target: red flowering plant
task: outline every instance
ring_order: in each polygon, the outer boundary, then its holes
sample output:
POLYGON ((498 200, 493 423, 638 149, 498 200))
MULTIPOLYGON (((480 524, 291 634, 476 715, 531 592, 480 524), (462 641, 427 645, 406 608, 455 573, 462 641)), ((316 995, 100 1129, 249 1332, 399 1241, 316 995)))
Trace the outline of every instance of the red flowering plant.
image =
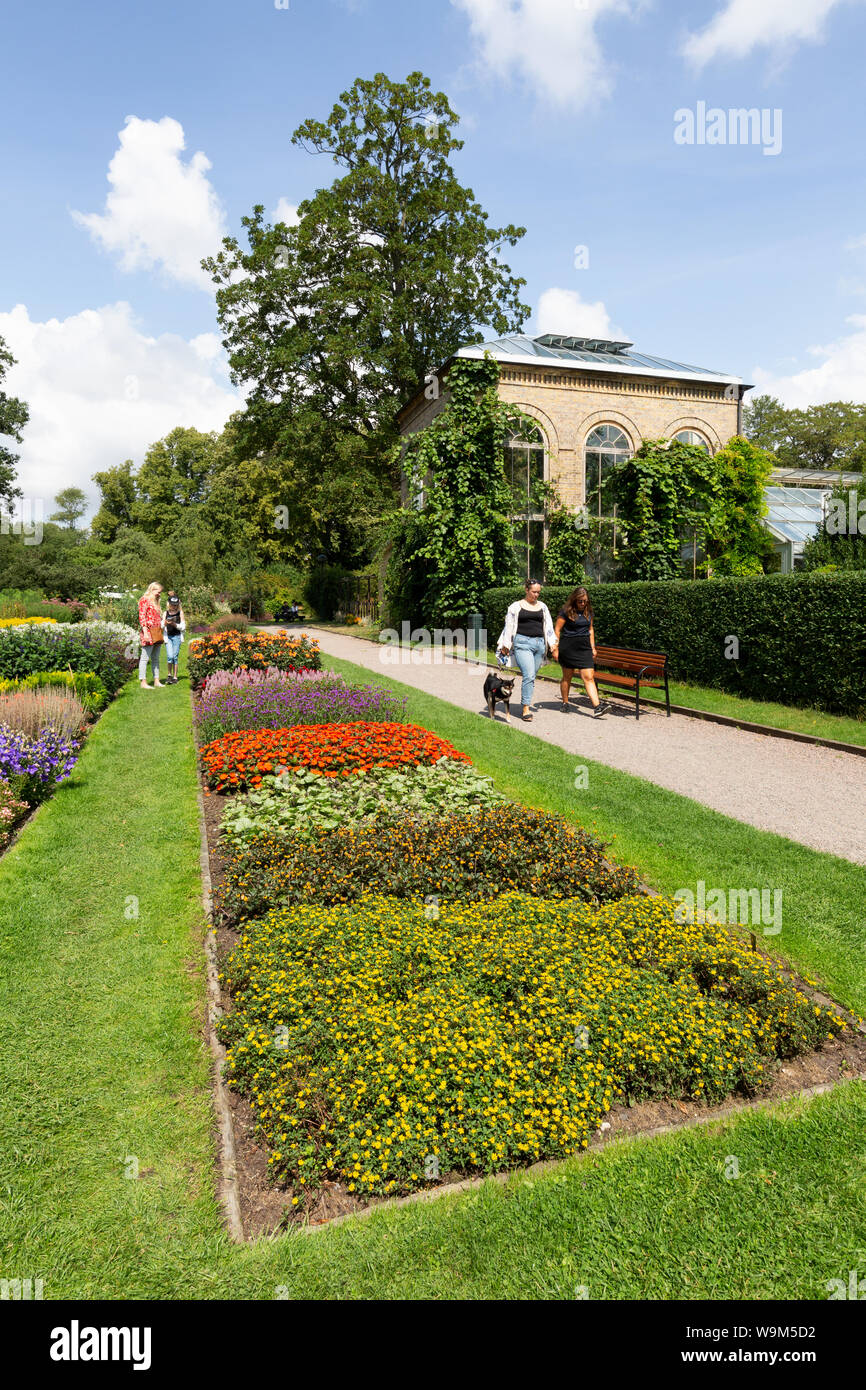
POLYGON ((362 722, 342 724, 298 725, 289 728, 233 731, 204 746, 200 752, 210 788, 220 792, 239 792, 259 785, 263 777, 279 772, 281 768, 302 767, 326 777, 347 776, 377 768, 402 768, 434 763, 443 758, 469 764, 469 759, 446 740, 418 726, 391 722, 362 722))

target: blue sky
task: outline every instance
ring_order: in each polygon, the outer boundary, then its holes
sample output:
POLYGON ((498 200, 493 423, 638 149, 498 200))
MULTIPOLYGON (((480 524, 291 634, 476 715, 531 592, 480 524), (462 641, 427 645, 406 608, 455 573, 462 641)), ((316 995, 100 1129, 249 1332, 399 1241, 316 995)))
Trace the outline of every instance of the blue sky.
POLYGON ((94 470, 133 457, 177 423, 217 429, 237 402, 220 350, 212 296, 196 265, 256 202, 293 205, 334 175, 328 161, 293 148, 290 133, 308 115, 323 116, 353 79, 382 70, 397 79, 420 67, 460 112, 465 147, 454 163, 495 222, 525 224, 528 234, 509 257, 533 309, 530 330, 624 335, 645 351, 738 374, 794 404, 863 396, 866 377, 866 187, 863 176, 863 55, 866 8, 862 0, 656 0, 439 0, 290 0, 286 10, 267 0, 59 4, 10 8, 4 20, 3 177, 6 215, 0 224, 0 331, 20 361, 7 383, 32 406, 20 472, 26 495, 46 497, 70 481, 89 490, 94 470), (714 107, 781 111, 781 150, 765 155, 760 144, 677 144, 674 113, 714 107), (589 268, 575 268, 575 246, 588 247, 589 268))

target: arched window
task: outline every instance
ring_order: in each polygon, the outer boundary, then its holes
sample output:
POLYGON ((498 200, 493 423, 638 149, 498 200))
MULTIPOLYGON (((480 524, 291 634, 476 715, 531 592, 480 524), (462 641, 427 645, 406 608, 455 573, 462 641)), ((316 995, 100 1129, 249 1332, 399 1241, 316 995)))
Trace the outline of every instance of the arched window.
POLYGON ((678 431, 674 437, 677 441, 698 447, 708 454, 712 452, 709 444, 706 438, 695 430, 689 429, 678 431))
POLYGON ((617 425, 605 424, 596 427, 587 437, 585 449, 585 502, 589 517, 601 518, 613 516, 613 503, 610 495, 609 476, 613 466, 631 456, 631 447, 627 436, 617 425))
POLYGON ((539 485, 545 481, 545 442, 540 429, 536 428, 509 437, 505 450, 505 473, 513 496, 512 517, 515 549, 518 565, 527 578, 540 578, 542 574, 545 539, 545 523, 544 508, 539 485))

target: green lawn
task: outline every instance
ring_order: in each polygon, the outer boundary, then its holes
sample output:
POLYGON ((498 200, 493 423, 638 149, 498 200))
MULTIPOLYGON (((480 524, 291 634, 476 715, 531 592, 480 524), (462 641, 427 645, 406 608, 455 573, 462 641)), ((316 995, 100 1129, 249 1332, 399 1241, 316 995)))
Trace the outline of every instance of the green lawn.
MULTIPOLYGON (((794 1101, 724 1123, 584 1155, 535 1180, 523 1176, 456 1197, 386 1211, 333 1229, 236 1248, 222 1231, 213 1180, 214 1141, 203 1024, 204 994, 195 771, 187 685, 145 695, 133 682, 94 728, 74 778, 39 812, 0 867, 0 1278, 43 1278, 45 1297, 204 1299, 569 1298, 583 1284, 592 1298, 827 1298, 826 1281, 866 1267, 862 1143, 866 1113, 866 1087, 856 1081, 808 1102, 794 1101), (724 1176, 727 1156, 737 1156, 741 1177, 731 1182, 724 1176)), ((866 979, 863 962, 864 871, 735 823, 619 773, 591 765, 588 793, 573 791, 573 757, 534 743, 519 765, 509 750, 522 735, 412 692, 411 715, 459 744, 516 796, 620 831, 615 852, 636 862, 658 884, 783 882, 790 889, 781 944, 799 964, 824 975, 842 1001, 862 1004, 866 979)))

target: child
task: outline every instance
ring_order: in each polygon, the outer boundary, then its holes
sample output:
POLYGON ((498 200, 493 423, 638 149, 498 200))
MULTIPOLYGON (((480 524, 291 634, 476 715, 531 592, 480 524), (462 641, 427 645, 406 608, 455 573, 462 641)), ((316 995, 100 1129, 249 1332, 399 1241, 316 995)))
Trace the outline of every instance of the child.
POLYGON ((185 618, 179 597, 173 589, 168 596, 168 606, 163 616, 167 667, 168 672, 166 680, 167 684, 176 684, 179 651, 186 625, 185 618))

